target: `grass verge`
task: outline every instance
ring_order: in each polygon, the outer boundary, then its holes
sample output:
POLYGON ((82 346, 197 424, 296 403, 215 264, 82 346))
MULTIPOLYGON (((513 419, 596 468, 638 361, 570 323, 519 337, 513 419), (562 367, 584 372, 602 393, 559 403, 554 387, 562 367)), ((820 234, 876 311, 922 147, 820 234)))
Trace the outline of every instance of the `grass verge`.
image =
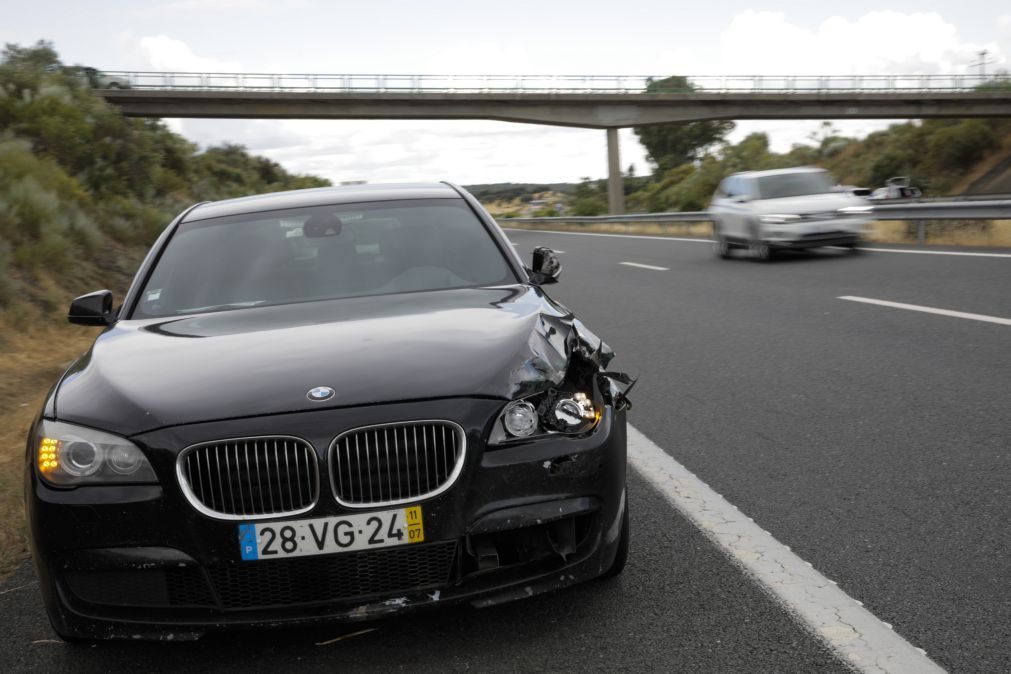
POLYGON ((45 323, 32 329, 23 324, 15 325, 0 323, 0 580, 5 579, 28 555, 22 484, 26 435, 47 391, 69 364, 86 349, 97 334, 95 330, 45 323))

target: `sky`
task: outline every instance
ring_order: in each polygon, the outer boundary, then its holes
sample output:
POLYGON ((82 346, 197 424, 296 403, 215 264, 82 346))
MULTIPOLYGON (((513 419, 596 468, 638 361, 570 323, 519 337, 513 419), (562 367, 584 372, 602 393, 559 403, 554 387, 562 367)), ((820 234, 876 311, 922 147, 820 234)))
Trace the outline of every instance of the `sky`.
MULTIPOLYGON (((64 61, 110 70, 366 74, 713 75, 953 74, 973 71, 979 50, 988 50, 989 70, 1011 69, 1011 4, 987 0, 971 0, 821 3, 808 0, 685 2, 674 0, 479 2, 348 2, 341 0, 72 0, 28 3, 3 0, 0 41, 25 45, 51 39, 64 61)), ((498 182, 570 182, 607 175, 604 131, 486 121, 198 120, 166 120, 170 127, 202 146, 237 142, 295 172, 325 176, 336 183, 361 179, 371 182, 447 180, 463 184, 498 182)), ((738 123, 731 141, 757 130, 768 133, 773 149, 784 152, 816 131, 820 121, 750 121, 738 123)), ((632 129, 621 130, 621 162, 641 175, 651 171, 632 129)), ((847 135, 861 135, 888 125, 888 121, 841 121, 835 126, 847 135)))

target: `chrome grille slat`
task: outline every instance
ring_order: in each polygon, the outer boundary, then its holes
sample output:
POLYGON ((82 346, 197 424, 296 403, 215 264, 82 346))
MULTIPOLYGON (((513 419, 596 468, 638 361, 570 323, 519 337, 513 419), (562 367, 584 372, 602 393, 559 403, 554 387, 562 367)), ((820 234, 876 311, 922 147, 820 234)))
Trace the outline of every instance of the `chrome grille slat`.
POLYGON ((453 422, 433 420, 393 423, 354 429, 338 436, 331 444, 328 462, 332 489, 335 497, 341 504, 353 507, 398 504, 431 497, 447 489, 457 478, 463 466, 466 444, 463 429, 453 422))
POLYGON ((177 464, 177 476, 186 497, 196 509, 212 517, 237 520, 266 515, 288 515, 306 512, 317 502, 319 486, 317 457, 313 447, 301 439, 289 437, 231 439, 196 445, 181 452, 177 464))

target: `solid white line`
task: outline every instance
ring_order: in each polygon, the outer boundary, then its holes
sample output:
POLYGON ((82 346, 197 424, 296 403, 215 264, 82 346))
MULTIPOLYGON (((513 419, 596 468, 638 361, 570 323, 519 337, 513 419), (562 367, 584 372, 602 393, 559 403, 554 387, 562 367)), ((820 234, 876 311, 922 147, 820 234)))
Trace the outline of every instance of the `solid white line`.
POLYGON ((854 296, 839 296, 838 299, 863 303, 946 316, 993 323, 1004 325, 1011 325, 1011 319, 991 316, 929 307, 854 296))
POLYGON ((861 250, 867 251, 893 253, 931 255, 944 255, 955 256, 978 257, 1003 258, 1011 258, 1011 254, 1001 253, 960 252, 956 251, 940 251, 924 250, 867 248, 861 247, 861 250))
MULTIPOLYGON (((621 238, 691 242, 698 243, 712 243, 712 239, 622 234, 616 234, 581 232, 572 232, 552 230, 540 230, 508 228, 507 231, 530 232, 582 236, 614 237, 621 238)), ((1011 258, 1011 253, 991 253, 923 250, 868 248, 862 246, 860 250, 876 252, 908 254, 939 255, 1000 258, 1011 258)))
POLYGON ((638 263, 625 261, 623 261, 618 263, 627 266, 659 271, 668 271, 669 268, 638 263))
POLYGON ((634 428, 627 426, 628 455, 631 465, 710 540, 816 635, 823 640, 846 662, 860 671, 868 673, 927 673, 944 671, 917 649, 800 558, 762 529, 663 450, 634 428))

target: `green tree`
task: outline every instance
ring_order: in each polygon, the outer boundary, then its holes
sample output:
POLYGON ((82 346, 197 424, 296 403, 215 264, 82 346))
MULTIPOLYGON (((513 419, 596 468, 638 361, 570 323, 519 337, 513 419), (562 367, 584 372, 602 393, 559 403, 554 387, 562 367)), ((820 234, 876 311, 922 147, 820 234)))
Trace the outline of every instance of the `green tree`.
POLYGON ((602 181, 593 181, 585 176, 576 188, 570 205, 572 215, 581 216, 593 216, 605 214, 609 211, 602 181))
MULTIPOLYGON (((647 151, 647 157, 656 169, 666 170, 682 164, 694 162, 703 156, 707 150, 724 141, 725 137, 735 126, 733 121, 707 121, 657 124, 648 126, 634 127, 634 132, 647 151)), ((647 81, 646 93, 681 93, 694 91, 695 87, 684 76, 673 76, 665 78, 647 81)))
POLYGON ((0 56, 0 303, 20 302, 49 309, 65 302, 64 287, 78 291, 83 284, 113 287, 124 285, 146 248, 181 209, 194 202, 272 191, 329 185, 327 180, 290 173, 273 160, 255 156, 240 146, 225 146, 200 152, 196 145, 173 133, 159 121, 128 118, 93 92, 79 66, 63 66, 50 42, 40 42, 30 47, 7 44, 0 56))

